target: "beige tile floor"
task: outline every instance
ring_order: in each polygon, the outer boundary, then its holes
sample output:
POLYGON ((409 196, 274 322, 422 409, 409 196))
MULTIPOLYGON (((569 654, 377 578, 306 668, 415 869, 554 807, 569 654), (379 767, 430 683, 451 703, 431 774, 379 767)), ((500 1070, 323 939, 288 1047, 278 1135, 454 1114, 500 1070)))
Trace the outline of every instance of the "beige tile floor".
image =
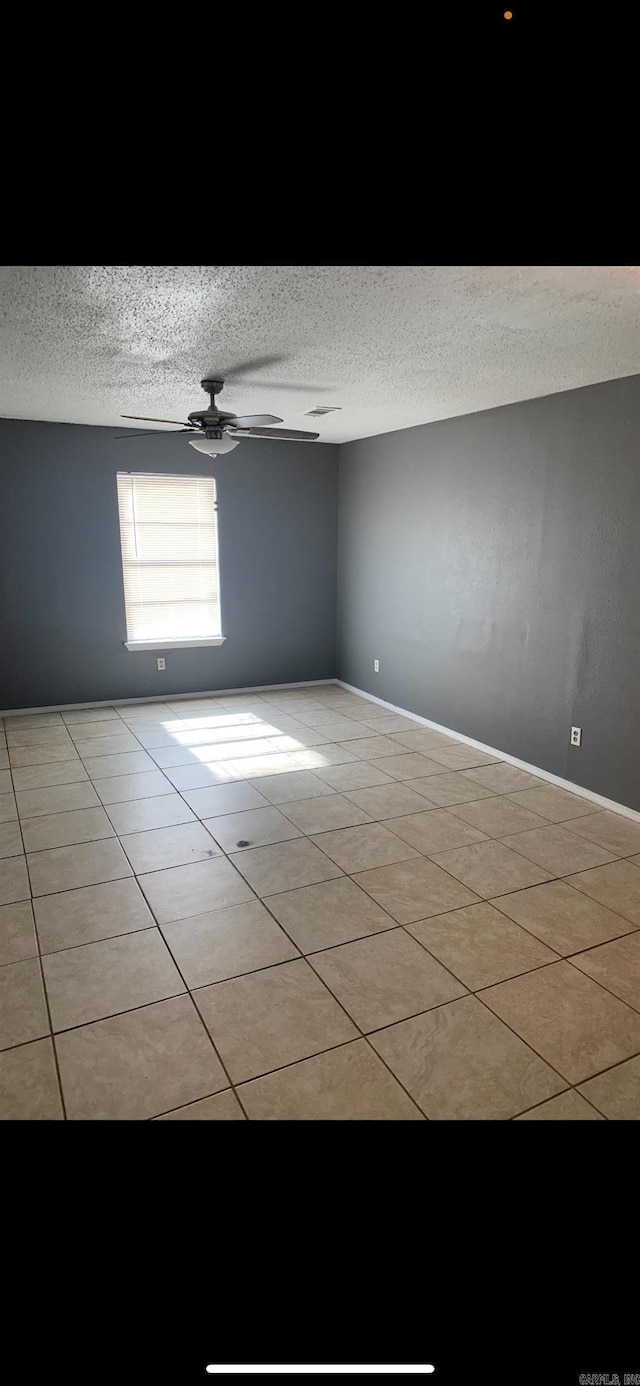
POLYGON ((0 1113, 2 1119, 378 1119, 627 1120, 640 1118, 640 824, 347 692, 329 685, 5 718, 0 731, 0 1113))

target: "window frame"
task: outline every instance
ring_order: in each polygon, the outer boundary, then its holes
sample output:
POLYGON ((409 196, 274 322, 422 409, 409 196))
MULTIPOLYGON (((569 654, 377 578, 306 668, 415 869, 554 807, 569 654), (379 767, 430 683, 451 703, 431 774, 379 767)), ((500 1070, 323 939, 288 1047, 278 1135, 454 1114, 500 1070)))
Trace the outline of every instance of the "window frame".
MULTIPOLYGON (((124 576, 124 558, 122 550, 122 534, 120 523, 118 488, 118 479, 130 477, 165 479, 174 481, 199 480, 213 481, 214 493, 216 564, 218 579, 218 606, 222 628, 222 592, 219 549, 219 529, 218 518, 219 512, 217 479, 209 475, 202 475, 143 471, 137 472, 123 469, 116 472, 116 497, 118 508, 118 530, 120 545, 121 570, 125 626, 128 636, 126 599, 124 576)), ((227 636, 220 634, 216 636, 138 640, 128 638, 123 641, 124 647, 131 652, 186 648, 217 647, 225 643, 227 636)))

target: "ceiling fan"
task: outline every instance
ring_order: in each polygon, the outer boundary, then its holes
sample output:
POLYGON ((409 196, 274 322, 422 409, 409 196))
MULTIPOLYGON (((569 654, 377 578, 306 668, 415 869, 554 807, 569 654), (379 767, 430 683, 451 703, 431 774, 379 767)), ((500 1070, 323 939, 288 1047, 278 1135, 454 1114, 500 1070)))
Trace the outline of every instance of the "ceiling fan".
MULTIPOLYGON (((192 446, 210 455, 218 455, 230 452, 245 437, 271 438, 278 440, 316 440, 320 435, 316 432, 274 428, 267 425, 282 423, 281 419, 270 414, 238 416, 218 409, 214 398, 223 390, 224 380, 208 378, 201 381, 201 385, 211 400, 207 409, 190 413, 186 422, 137 416, 120 416, 126 419, 177 424, 177 432, 190 434, 189 441, 192 446)), ((156 435, 166 430, 151 430, 123 436, 121 439, 156 435)))

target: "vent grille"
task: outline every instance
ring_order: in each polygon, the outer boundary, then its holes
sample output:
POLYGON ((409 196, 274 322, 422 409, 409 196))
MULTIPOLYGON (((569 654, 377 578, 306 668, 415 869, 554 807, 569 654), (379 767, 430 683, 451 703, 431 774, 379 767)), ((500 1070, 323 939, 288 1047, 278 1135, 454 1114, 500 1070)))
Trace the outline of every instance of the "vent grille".
POLYGON ((340 406, 318 406, 305 412, 305 417, 318 417, 323 416, 332 412, 340 412, 340 406))

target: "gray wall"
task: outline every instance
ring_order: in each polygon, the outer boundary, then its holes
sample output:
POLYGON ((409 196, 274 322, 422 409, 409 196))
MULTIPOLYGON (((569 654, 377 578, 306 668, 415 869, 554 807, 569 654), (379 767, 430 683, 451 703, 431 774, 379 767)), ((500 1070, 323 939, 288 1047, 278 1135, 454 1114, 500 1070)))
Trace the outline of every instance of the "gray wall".
POLYGON ((159 436, 116 442, 117 429, 0 419, 0 709, 105 700, 328 678, 335 675, 337 446, 246 440, 229 456, 209 460, 189 447, 184 437, 159 436), (229 638, 222 647, 167 650, 165 674, 156 670, 157 652, 127 652, 116 487, 117 469, 214 475, 217 479, 223 632, 229 638))
POLYGON ((640 376, 633 377, 343 445, 340 450, 338 676, 380 697, 636 809, 640 809, 640 376), (569 747, 571 724, 583 727, 582 749, 569 747), (379 675, 372 673, 375 657, 382 661, 379 675))

